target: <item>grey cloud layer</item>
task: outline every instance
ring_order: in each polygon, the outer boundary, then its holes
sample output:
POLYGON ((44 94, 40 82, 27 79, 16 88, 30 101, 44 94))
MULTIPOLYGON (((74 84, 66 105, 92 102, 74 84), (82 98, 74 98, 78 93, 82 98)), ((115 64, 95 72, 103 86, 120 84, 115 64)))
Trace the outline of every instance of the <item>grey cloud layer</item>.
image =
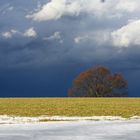
POLYGON ((130 60, 129 65, 133 65, 134 57, 139 59, 139 55, 136 51, 139 49, 140 41, 139 33, 140 25, 140 15, 139 17, 140 1, 138 0, 124 0, 122 3, 122 0, 108 0, 104 3, 101 3, 100 0, 53 0, 49 1, 45 0, 23 1, 15 0, 11 2, 10 0, 6 0, 5 2, 0 2, 0 49, 0 67, 38 66, 43 65, 47 66, 51 65, 67 63, 102 63, 112 63, 112 61, 119 62, 120 58, 127 63, 128 56, 130 60), (131 54, 133 48, 132 58, 129 57, 131 54))

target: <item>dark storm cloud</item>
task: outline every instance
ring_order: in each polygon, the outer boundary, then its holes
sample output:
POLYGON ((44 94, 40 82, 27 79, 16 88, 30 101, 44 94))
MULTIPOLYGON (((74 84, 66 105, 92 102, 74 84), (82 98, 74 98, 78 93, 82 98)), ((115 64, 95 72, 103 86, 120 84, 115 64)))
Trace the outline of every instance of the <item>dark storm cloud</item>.
MULTIPOLYGON (((139 27, 139 17, 137 13, 138 9, 136 4, 140 2, 136 0, 130 3, 126 0, 124 2, 127 6, 122 5, 121 1, 109 1, 105 2, 100 5, 100 0, 87 0, 92 4, 89 4, 85 1, 76 0, 75 3, 71 0, 68 2, 64 0, 57 1, 57 0, 50 1, 44 0, 26 0, 22 1, 16 0, 6 0, 4 1, 0 1, 0 92, 4 94, 0 95, 3 96, 65 96, 68 88, 71 84, 72 79, 81 71, 86 69, 95 65, 104 65, 113 69, 113 71, 119 71, 124 73, 129 81, 132 83, 130 74, 134 74, 137 70, 137 76, 140 75, 139 70, 140 66, 139 62, 140 58, 139 51, 139 39, 137 33, 138 28, 133 31, 133 27, 139 27), (48 10, 47 3, 48 2, 52 2, 53 6, 56 6, 60 15, 58 16, 54 8, 48 10), (46 7, 43 12, 47 12, 49 18, 43 17, 35 13, 42 12, 43 7, 44 6, 46 7), (124 40, 123 34, 127 34, 126 33, 134 35, 124 40), (114 43, 114 36, 117 37, 117 42, 114 43), (111 6, 116 6, 117 11, 111 6), (73 11, 70 10, 71 6, 74 8, 73 11), (112 33, 116 34, 112 37, 112 33), (81 7, 77 6, 80 4, 81 7)), ((133 80, 136 84, 132 86, 130 86, 131 96, 138 95, 135 89, 135 93, 132 93, 132 89, 134 89, 136 85, 138 91, 138 77, 135 82, 134 77, 133 80)))

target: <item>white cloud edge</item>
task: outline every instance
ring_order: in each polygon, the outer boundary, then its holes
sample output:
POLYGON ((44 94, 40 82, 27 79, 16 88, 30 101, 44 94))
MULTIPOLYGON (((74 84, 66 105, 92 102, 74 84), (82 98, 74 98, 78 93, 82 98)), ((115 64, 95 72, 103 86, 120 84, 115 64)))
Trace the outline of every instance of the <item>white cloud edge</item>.
POLYGON ((41 8, 36 11, 36 10, 31 14, 27 14, 26 17, 35 21, 41 22, 42 21, 55 20, 59 19, 64 16, 77 16, 81 14, 81 13, 85 13, 96 16, 97 17, 119 18, 126 14, 127 13, 132 13, 140 11, 139 8, 140 10, 139 4, 140 6, 140 1, 136 0, 123 0, 123 3, 122 0, 109 0, 104 3, 101 3, 100 0, 58 0, 52 0, 42 6, 41 8))
POLYGON ((133 46, 136 45, 140 45, 140 19, 132 21, 131 21, 126 25, 116 30, 111 33, 112 41, 114 46, 127 47, 133 46))
POLYGON ((44 37, 43 40, 47 41, 51 41, 58 40, 60 42, 58 43, 63 43, 63 38, 62 40, 61 32, 59 31, 57 31, 52 34, 52 35, 48 37, 44 37))
POLYGON ((9 30, 11 31, 6 31, 1 33, 1 37, 5 39, 11 39, 15 36, 17 35, 22 37, 33 38, 37 37, 37 33, 33 27, 29 27, 31 28, 26 29, 23 33, 17 30, 13 29, 9 30))
POLYGON ((63 16, 67 15, 68 16, 79 15, 81 7, 80 9, 80 7, 79 3, 76 1, 71 2, 67 3, 67 0, 51 0, 51 1, 43 5, 40 10, 36 11, 38 12, 35 11, 35 13, 26 15, 26 18, 30 18, 34 20, 39 22, 41 21, 52 20, 56 20, 62 17, 63 16))
POLYGON ((131 20, 125 25, 120 28, 117 29, 112 31, 109 30, 95 31, 87 33, 83 34, 85 35, 80 35, 75 37, 74 40, 75 43, 78 44, 86 42, 90 42, 91 41, 96 42, 96 43, 101 45, 105 44, 110 45, 121 48, 135 46, 139 46, 140 44, 140 19, 136 19, 138 20, 131 20))
POLYGON ((32 27, 28 29, 24 32, 23 36, 24 34, 25 37, 29 37, 30 39, 30 37, 33 38, 37 36, 37 34, 33 27, 32 27))

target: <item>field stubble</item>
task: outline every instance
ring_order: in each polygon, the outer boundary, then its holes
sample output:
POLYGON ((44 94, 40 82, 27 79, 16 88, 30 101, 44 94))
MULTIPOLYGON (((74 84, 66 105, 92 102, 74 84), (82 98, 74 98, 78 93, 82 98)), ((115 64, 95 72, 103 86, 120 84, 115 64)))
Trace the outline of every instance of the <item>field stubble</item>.
POLYGON ((33 117, 45 115, 50 116, 120 116, 125 117, 140 116, 140 98, 1 98, 0 101, 0 115, 7 115, 22 116, 26 116, 33 117))

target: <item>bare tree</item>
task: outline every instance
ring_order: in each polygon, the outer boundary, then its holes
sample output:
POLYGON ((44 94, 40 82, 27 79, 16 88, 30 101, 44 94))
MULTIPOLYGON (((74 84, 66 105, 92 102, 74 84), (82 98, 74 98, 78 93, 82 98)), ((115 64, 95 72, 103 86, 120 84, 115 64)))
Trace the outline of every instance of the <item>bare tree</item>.
POLYGON ((71 89, 69 90, 68 95, 68 96, 73 97, 116 97, 127 96, 127 81, 125 80, 124 79, 122 75, 118 73, 114 74, 111 74, 111 71, 107 68, 102 66, 98 66, 81 73, 73 82, 73 85, 71 89))

